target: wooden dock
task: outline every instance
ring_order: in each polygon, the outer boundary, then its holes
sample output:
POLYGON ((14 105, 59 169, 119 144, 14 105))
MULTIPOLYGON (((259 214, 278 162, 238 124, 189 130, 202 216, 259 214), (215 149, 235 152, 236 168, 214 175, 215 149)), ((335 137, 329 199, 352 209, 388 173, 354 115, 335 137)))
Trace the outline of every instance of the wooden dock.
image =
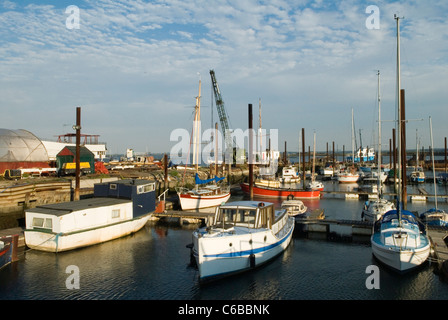
POLYGON ((171 221, 175 219, 180 223, 192 221, 193 222, 201 220, 207 225, 210 225, 215 213, 215 208, 205 208, 207 209, 202 209, 194 211, 194 210, 187 211, 175 210, 166 210, 162 212, 156 212, 151 216, 157 219, 162 219, 166 220, 171 221))

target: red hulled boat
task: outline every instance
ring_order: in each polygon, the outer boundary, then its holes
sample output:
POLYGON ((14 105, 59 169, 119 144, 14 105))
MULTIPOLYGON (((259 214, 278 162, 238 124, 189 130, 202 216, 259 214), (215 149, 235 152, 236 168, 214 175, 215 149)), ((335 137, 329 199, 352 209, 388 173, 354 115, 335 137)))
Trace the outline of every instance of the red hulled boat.
MULTIPOLYGON (((291 188, 277 188, 261 186, 254 184, 253 189, 253 195, 259 196, 279 198, 287 198, 292 196, 296 199, 320 199, 320 190, 293 189, 291 188)), ((249 194, 250 190, 249 189, 249 183, 240 184, 241 188, 244 193, 249 194)))

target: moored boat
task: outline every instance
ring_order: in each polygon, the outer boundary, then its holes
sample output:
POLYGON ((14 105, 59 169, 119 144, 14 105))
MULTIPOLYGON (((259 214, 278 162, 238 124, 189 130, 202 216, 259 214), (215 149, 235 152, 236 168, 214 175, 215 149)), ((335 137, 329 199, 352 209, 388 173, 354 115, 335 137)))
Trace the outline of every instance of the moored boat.
POLYGON ((17 259, 18 235, 11 235, 9 236, 4 236, 0 237, 0 269, 6 266, 17 259))
POLYGON ((428 258, 430 251, 430 242, 423 225, 419 223, 411 212, 401 209, 399 213, 396 209, 386 212, 381 219, 375 223, 373 235, 371 237, 372 250, 375 257, 384 264, 396 271, 401 272, 409 271, 423 264, 428 258))
POLYGON ((340 172, 337 177, 339 183, 355 183, 360 180, 360 176, 359 173, 353 172, 340 172))
POLYGON ((25 242, 28 248, 51 252, 60 252, 97 244, 122 237, 138 231, 144 226, 155 209, 155 181, 140 180, 124 180, 105 183, 95 184, 94 189, 94 197, 77 201, 44 205, 29 209, 25 211, 26 227, 24 231, 25 242))
POLYGON ((395 210, 396 208, 394 203, 385 199, 381 198, 371 201, 367 201, 364 205, 361 216, 362 220, 366 221, 375 222, 379 220, 385 213, 391 210, 395 210))
MULTIPOLYGON (((287 198, 292 196, 298 199, 320 199, 320 190, 295 189, 291 188, 278 188, 255 185, 253 187, 253 195, 258 196, 278 198, 287 198)), ((249 183, 240 184, 241 188, 244 193, 249 194, 250 190, 249 183)))
POLYGON ((192 189, 179 190, 178 194, 182 210, 195 210, 205 208, 214 207, 226 202, 227 202, 230 197, 230 192, 229 188, 216 186, 211 186, 198 189, 192 189))
MULTIPOLYGON (((371 243, 373 255, 382 263, 400 273, 409 271, 423 264, 429 256, 430 252, 430 241, 423 224, 409 211, 403 209, 400 204, 403 200, 401 170, 398 171, 397 204, 397 209, 388 211, 374 224, 373 231, 371 238, 371 243)), ((398 114, 401 114, 400 82, 399 27, 399 17, 395 16, 397 23, 397 85, 398 99, 397 103, 398 109, 398 114)), ((401 138, 398 139, 398 169, 402 166, 401 159, 403 151, 405 147, 401 138)), ((398 132, 402 132, 402 123, 398 120, 398 132)))
POLYGON ((275 210, 273 203, 252 201, 240 201, 224 204, 217 208, 215 214, 212 225, 195 230, 192 235, 193 241, 191 249, 199 271, 199 281, 205 281, 222 277, 249 270, 259 266, 273 259, 287 248, 292 238, 295 223, 293 217, 289 216, 285 210, 275 210))
POLYGON ((307 212, 307 208, 301 200, 293 199, 289 199, 282 202, 281 207, 283 209, 285 209, 290 216, 300 216, 306 213, 307 212))

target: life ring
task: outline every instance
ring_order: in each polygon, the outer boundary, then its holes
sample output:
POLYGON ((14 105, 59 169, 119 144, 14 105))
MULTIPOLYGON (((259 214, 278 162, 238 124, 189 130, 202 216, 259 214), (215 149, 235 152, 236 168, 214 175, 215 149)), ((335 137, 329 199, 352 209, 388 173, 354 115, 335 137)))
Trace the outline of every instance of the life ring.
POLYGON ((293 200, 294 199, 294 195, 293 194, 289 194, 287 197, 287 200, 293 200))

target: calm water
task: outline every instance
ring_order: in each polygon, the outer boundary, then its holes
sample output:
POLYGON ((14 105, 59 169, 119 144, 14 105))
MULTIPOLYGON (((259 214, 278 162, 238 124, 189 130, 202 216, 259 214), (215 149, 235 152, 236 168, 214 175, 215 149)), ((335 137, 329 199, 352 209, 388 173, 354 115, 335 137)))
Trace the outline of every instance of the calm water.
MULTIPOLYGON (((150 224, 134 235, 99 245, 59 254, 47 253, 31 250, 26 252, 19 262, 0 270, 0 299, 7 300, 15 299, 26 300, 59 299, 156 300, 300 300, 314 299, 321 300, 421 299, 430 300, 448 299, 448 283, 441 281, 429 263, 417 272, 399 276, 380 266, 380 289, 366 289, 366 267, 377 263, 372 256, 369 241, 342 243, 296 236, 286 251, 272 262, 256 270, 205 285, 199 285, 195 268, 189 266, 191 252, 185 246, 191 242, 191 233, 198 225, 179 226, 156 223, 150 224), (70 274, 66 272, 67 266, 78 266, 80 276, 79 289, 67 289, 66 281, 70 274)), ((360 219, 363 200, 345 200, 331 195, 323 199, 304 202, 311 208, 323 208, 327 217, 332 218, 360 219)), ((432 202, 424 204, 409 204, 408 209, 421 211, 434 206, 432 202)), ((326 182, 327 190, 340 188, 337 183, 326 182)), ((440 207, 448 208, 446 201, 438 203, 440 207)), ((447 193, 442 187, 438 193, 447 193)), ((431 192, 431 185, 424 186, 431 192)))

